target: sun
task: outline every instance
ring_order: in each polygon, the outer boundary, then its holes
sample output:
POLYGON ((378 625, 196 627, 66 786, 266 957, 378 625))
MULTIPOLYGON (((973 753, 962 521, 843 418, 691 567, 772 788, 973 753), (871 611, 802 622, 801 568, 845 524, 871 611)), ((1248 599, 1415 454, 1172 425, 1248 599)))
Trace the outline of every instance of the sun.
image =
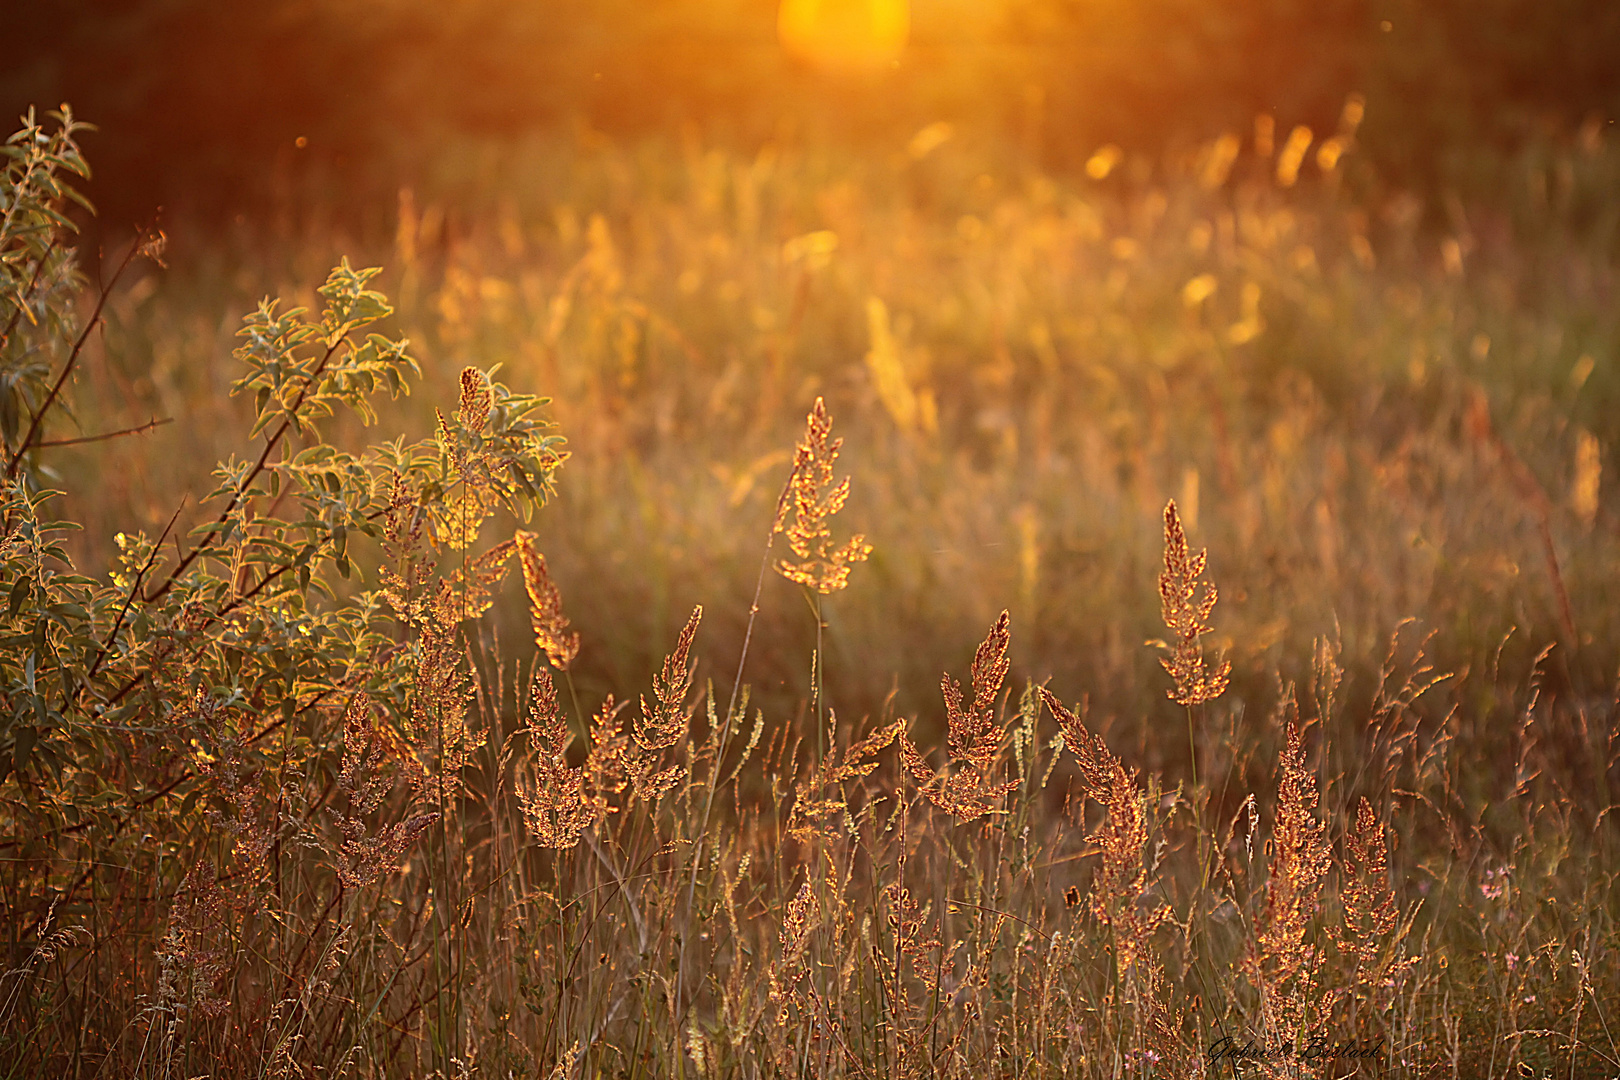
POLYGON ((887 67, 897 61, 907 41, 910 27, 909 0, 781 0, 778 25, 781 44, 790 55, 818 67, 851 70, 887 67))

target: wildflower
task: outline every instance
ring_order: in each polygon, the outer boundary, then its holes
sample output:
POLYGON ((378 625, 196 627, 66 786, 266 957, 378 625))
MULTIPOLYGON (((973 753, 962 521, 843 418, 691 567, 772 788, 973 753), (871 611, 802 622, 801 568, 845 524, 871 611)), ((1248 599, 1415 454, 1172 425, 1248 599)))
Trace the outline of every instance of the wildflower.
POLYGON ((1499 867, 1486 871, 1480 884, 1481 893, 1488 899, 1494 901, 1500 901, 1506 894, 1508 889, 1510 869, 1506 867, 1499 867))

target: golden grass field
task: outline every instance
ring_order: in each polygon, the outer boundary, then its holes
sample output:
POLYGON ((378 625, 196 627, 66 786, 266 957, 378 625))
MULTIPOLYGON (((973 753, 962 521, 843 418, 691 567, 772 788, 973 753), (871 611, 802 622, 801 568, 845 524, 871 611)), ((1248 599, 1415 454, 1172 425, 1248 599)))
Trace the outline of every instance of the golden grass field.
POLYGON ((455 163, 357 227, 301 202, 208 245, 146 234, 101 256, 101 287, 76 277, 61 208, 79 158, 54 121, 11 144, 4 224, 5 625, 0 636, 0 902, 8 952, 0 992, 0 1077, 756 1077, 1620 1076, 1616 785, 1617 523, 1611 499, 1620 334, 1615 313, 1618 149, 1598 131, 1506 161, 1501 205, 1436 207, 1355 179, 1356 100, 1334 132, 1246 130, 1152 161, 1103 146, 1076 176, 1054 176, 940 123, 874 158, 785 144, 745 156, 684 140, 616 143, 591 134, 455 163))

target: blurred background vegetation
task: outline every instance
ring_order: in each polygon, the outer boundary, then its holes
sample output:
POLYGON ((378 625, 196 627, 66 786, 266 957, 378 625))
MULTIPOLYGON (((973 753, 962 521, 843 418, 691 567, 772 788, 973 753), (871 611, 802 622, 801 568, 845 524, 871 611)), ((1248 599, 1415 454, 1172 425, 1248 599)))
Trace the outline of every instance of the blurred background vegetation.
MULTIPOLYGON (((1620 115, 1620 8, 1597 0, 911 0, 910 43, 894 66, 832 81, 777 47, 777 0, 540 0, 369 0, 337 6, 312 0, 270 0, 245 7, 198 0, 39 0, 11 7, 0 51, 0 112, 69 101, 104 128, 86 147, 99 172, 91 191, 109 222, 124 223, 163 205, 171 215, 245 213, 304 183, 355 213, 436 168, 449 145, 497 142, 583 126, 616 139, 695 128, 707 142, 745 150, 782 138, 887 146, 927 123, 943 120, 1003 141, 1046 169, 1075 170, 1104 142, 1151 154, 1273 116, 1282 132, 1298 124, 1329 130, 1352 92, 1368 100, 1361 148, 1382 183, 1429 193, 1478 190, 1498 181, 1489 160, 1529 140, 1620 115)), ((858 8, 873 0, 823 0, 858 8)))

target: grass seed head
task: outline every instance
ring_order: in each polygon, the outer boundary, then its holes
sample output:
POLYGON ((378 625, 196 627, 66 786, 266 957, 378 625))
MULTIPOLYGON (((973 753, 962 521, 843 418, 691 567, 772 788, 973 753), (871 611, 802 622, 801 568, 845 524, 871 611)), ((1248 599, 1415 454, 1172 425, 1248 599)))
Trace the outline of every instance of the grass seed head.
POLYGON ((992 813, 1001 813, 994 804, 1015 787, 1017 780, 996 783, 991 780, 1005 734, 1004 726, 996 721, 996 701, 1009 666, 1007 652, 1010 641, 1009 614, 1004 610, 977 651, 969 675, 975 698, 971 707, 963 708, 964 696, 961 686, 948 674, 942 676, 941 686, 947 709, 947 752, 952 766, 936 773, 906 736, 900 735, 900 752, 903 765, 922 784, 922 792, 934 805, 964 822, 992 813))
POLYGON ((568 767, 565 754, 570 738, 559 704, 554 682, 548 671, 537 670, 531 683, 528 731, 534 750, 535 781, 532 787, 520 781, 516 790, 528 831, 540 846, 561 849, 575 846, 584 830, 601 822, 610 811, 603 791, 590 785, 590 766, 568 767))
POLYGON ((654 676, 653 685, 657 708, 650 708, 644 694, 640 699, 640 712, 634 728, 634 737, 638 746, 645 751, 655 751, 669 748, 679 742, 687 722, 687 697, 690 691, 693 669, 689 662, 689 651, 702 616, 702 606, 695 606, 679 637, 674 651, 666 657, 661 672, 654 676))
POLYGON ((435 538, 453 550, 463 550, 473 545, 483 524, 494 511, 499 499, 491 484, 491 471, 499 461, 483 448, 483 430, 488 424, 495 392, 487 376, 476 368, 466 367, 460 374, 460 392, 456 416, 457 424, 454 429, 440 411, 436 410, 438 443, 451 462, 457 484, 434 514, 435 538))
POLYGON ((531 623, 537 644, 546 654, 553 667, 565 672, 579 651, 579 633, 569 631, 569 620, 563 615, 560 591, 550 577, 544 555, 535 546, 536 536, 519 530, 515 538, 529 603, 531 623))
POLYGON ((1224 661, 1212 672, 1208 670, 1198 640, 1201 635, 1210 631, 1207 621, 1217 601, 1218 592, 1212 584, 1200 580, 1206 568, 1207 551, 1191 554, 1175 502, 1171 499, 1164 510, 1164 569, 1159 578, 1163 619, 1173 638, 1169 657, 1160 660, 1177 685, 1169 696, 1178 703, 1189 706, 1213 700, 1224 692, 1229 683, 1230 663, 1224 661))
POLYGON ((797 449, 786 497, 779 505, 773 532, 784 532, 798 561, 778 560, 775 569, 787 579, 827 594, 844 589, 853 563, 867 560, 873 548, 860 533, 835 548, 829 521, 845 504, 851 487, 848 476, 834 484, 834 467, 843 439, 830 439, 832 420, 819 396, 807 417, 806 437, 797 449), (791 510, 793 522, 786 521, 791 510))
POLYGON ((1377 1010, 1385 1006, 1393 995, 1395 981, 1417 962, 1416 958, 1397 959, 1395 953, 1400 937, 1398 911, 1389 878, 1386 827, 1365 797, 1357 805, 1355 827, 1347 835, 1340 893, 1344 911, 1344 928, 1329 927, 1337 947, 1354 964, 1351 993, 1377 1010))
POLYGON ((1312 1005, 1318 979, 1317 948, 1307 940, 1309 927, 1320 907, 1320 895, 1331 860, 1324 827, 1315 814, 1319 798, 1315 775, 1306 768, 1302 733, 1294 716, 1286 721, 1286 747, 1279 759, 1277 816, 1272 839, 1272 855, 1258 930, 1242 965, 1262 994, 1262 1003, 1274 1030, 1291 1033, 1300 1030, 1312 1005))
POLYGON ((1042 698, 1060 724, 1066 744, 1074 753, 1090 797, 1105 807, 1105 819, 1091 835, 1103 860, 1092 883, 1091 912, 1100 922, 1115 929, 1120 969, 1125 970, 1150 948, 1149 935, 1164 919, 1162 908, 1144 915, 1137 904, 1148 886, 1144 855, 1150 838, 1146 813, 1134 772, 1128 771, 1100 737, 1089 731, 1079 715, 1066 708, 1054 694, 1042 687, 1042 698))
POLYGON ((494 398, 494 391, 487 376, 477 368, 469 366, 464 368, 460 374, 460 393, 458 405, 458 420, 470 431, 481 431, 488 422, 494 398))
POLYGON ((796 784, 796 798, 789 817, 788 833, 796 839, 807 842, 815 835, 816 823, 848 810, 841 785, 868 775, 878 767, 876 755, 895 741, 903 729, 904 721, 898 720, 849 745, 839 754, 836 748, 836 719, 835 715, 829 744, 831 751, 806 779, 796 784))
POLYGON ((798 996, 798 983, 806 971, 805 958, 813 925, 820 912, 808 875, 794 898, 789 901, 779 936, 780 958, 767 969, 767 998, 777 1008, 776 1021, 778 1026, 786 1025, 790 1017, 789 1006, 798 996))
POLYGON ((654 803, 676 785, 680 775, 680 766, 659 768, 665 751, 677 745, 687 731, 689 712, 687 703, 694 667, 689 661, 689 651, 702 616, 702 606, 696 606, 679 636, 675 650, 666 657, 661 672, 654 675, 653 686, 657 708, 650 707, 644 694, 639 699, 639 711, 632 725, 631 740, 623 756, 629 778, 637 794, 648 803, 654 803))
POLYGON ((495 592, 505 576, 510 559, 515 549, 515 540, 507 540, 466 561, 465 565, 454 573, 451 579, 452 588, 459 596, 459 618, 464 621, 479 618, 493 606, 495 592))

